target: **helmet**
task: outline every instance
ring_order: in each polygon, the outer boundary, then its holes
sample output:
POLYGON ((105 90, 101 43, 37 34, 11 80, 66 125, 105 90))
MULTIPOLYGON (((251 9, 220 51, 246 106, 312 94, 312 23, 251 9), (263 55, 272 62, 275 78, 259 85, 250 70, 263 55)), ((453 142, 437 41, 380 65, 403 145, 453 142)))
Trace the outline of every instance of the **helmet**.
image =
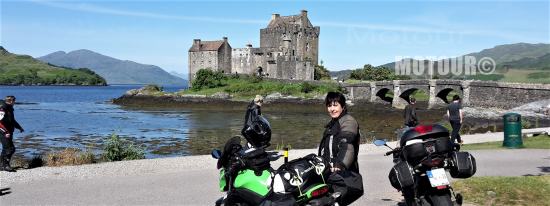
POLYGON ((257 119, 250 124, 251 125, 246 125, 243 129, 242 133, 245 138, 252 146, 257 147, 266 147, 270 145, 271 135, 271 127, 269 122, 262 116, 257 116, 257 119))

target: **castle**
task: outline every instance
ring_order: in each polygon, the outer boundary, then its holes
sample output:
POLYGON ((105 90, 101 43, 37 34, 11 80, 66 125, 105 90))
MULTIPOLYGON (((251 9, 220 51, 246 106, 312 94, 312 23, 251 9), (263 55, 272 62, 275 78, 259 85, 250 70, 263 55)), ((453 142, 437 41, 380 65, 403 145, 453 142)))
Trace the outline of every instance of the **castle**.
POLYGON ((250 43, 244 48, 232 48, 229 43, 227 37, 223 37, 223 40, 213 41, 202 41, 199 39, 194 39, 193 44, 189 50, 189 85, 193 81, 196 72, 200 69, 208 69, 225 73, 238 74, 260 74, 266 77, 279 79, 314 80, 314 68, 318 63, 318 51, 320 27, 312 25, 307 16, 307 11, 303 9, 299 15, 287 16, 281 16, 278 14, 273 14, 267 28, 260 29, 260 48, 254 48, 250 43))

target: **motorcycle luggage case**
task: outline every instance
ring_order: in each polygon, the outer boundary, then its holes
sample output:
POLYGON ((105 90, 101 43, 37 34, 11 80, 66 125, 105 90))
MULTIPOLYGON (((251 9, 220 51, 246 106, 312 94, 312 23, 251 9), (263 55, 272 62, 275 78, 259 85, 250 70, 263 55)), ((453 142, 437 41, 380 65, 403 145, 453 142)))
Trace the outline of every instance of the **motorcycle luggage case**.
POLYGON ((475 159, 470 153, 466 152, 453 152, 451 155, 452 166, 450 170, 450 173, 453 178, 468 178, 472 176, 476 173, 476 163, 475 159))
POLYGON ((401 188, 405 188, 409 187, 414 186, 414 175, 413 170, 410 166, 406 161, 401 161, 394 165, 389 174, 389 178, 391 185, 395 188, 399 190, 404 190, 401 188))
POLYGON ((410 163, 414 165, 418 164, 423 158, 427 157, 429 153, 426 147, 429 145, 433 145, 433 149, 432 154, 443 155, 446 157, 448 153, 452 151, 452 143, 448 137, 437 137, 434 141, 428 142, 420 142, 407 145, 404 148, 404 156, 406 160, 410 163))
POLYGON ((428 155, 428 152, 427 152, 424 144, 420 142, 419 143, 415 143, 407 145, 404 147, 403 152, 405 159, 410 163, 414 165, 418 164, 420 161, 422 159, 428 155))
POLYGON ((449 137, 445 136, 447 137, 440 137, 435 140, 435 151, 437 154, 441 154, 444 155, 450 153, 453 149, 453 145, 449 137))
POLYGON ((300 189, 295 186, 290 185, 290 179, 283 178, 286 192, 306 191, 313 187, 317 186, 319 184, 324 184, 325 175, 327 175, 327 167, 323 166, 324 170, 322 171, 321 175, 317 174, 315 167, 321 164, 325 165, 322 158, 314 154, 310 154, 310 155, 287 162, 289 163, 284 164, 278 169, 277 174, 284 178, 286 173, 289 173, 289 177, 293 178, 297 178, 304 182, 299 185, 300 189))

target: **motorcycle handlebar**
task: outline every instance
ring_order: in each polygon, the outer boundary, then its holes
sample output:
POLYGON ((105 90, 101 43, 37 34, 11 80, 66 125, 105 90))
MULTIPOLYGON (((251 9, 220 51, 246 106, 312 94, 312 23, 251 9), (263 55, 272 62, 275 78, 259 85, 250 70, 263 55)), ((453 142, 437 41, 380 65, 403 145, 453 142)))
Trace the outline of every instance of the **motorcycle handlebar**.
POLYGON ((398 148, 396 148, 388 152, 386 152, 384 156, 388 156, 395 153, 399 152, 401 150, 398 146, 398 148))

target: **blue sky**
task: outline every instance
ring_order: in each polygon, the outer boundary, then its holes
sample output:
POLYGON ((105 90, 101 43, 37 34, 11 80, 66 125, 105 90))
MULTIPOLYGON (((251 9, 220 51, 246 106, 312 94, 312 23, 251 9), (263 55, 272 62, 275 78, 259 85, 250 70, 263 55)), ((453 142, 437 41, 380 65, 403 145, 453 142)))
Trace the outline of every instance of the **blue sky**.
POLYGON ((319 57, 327 68, 333 71, 358 68, 365 64, 379 65, 394 61, 397 56, 444 56, 451 57, 478 51, 498 45, 522 42, 533 43, 550 43, 549 18, 550 4, 548 0, 527 2, 521 1, 306 1, 186 1, 182 0, 158 1, 147 0, 133 1, 128 0, 108 1, 101 0, 85 1, 66 0, 62 1, 25 1, 1 0, 0 8, 1 18, 0 44, 11 52, 39 57, 59 50, 68 52, 79 49, 89 49, 115 58, 156 65, 168 71, 187 73, 187 51, 196 37, 205 40, 219 40, 226 35, 232 47, 239 48, 251 42, 255 47, 259 45, 259 30, 267 25, 273 12, 284 16, 299 14, 300 10, 306 9, 313 25, 321 27, 319 57))

